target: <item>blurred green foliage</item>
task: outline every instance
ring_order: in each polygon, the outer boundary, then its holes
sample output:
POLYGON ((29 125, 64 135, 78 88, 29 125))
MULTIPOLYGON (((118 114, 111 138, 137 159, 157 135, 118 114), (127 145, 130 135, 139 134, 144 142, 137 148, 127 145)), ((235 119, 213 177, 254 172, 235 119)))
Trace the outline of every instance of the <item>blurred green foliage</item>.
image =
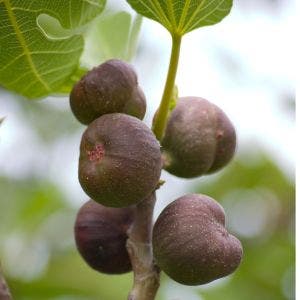
POLYGON ((0 251, 4 269, 9 273, 7 278, 13 295, 15 299, 116 299, 124 299, 131 283, 131 275, 119 276, 112 277, 99 274, 92 270, 84 263, 75 249, 73 238, 73 223, 77 212, 65 202, 63 196, 53 184, 36 179, 14 180, 1 177, 0 182, 1 197, 0 206, 1 217, 0 240, 2 247, 0 251), (35 249, 36 244, 43 244, 41 251, 50 252, 47 257, 35 249), (42 269, 34 264, 41 264, 40 259, 44 267, 42 269), (116 283, 120 288, 114 289, 116 283))
MULTIPOLYGON (((3 247, 1 255, 9 284, 15 299, 103 299, 108 300, 125 299, 131 285, 132 275, 110 276, 100 274, 90 269, 83 261, 75 249, 73 238, 73 224, 77 211, 65 202, 62 194, 53 184, 36 179, 14 180, 1 177, 0 182, 1 198, 0 205, 1 219, 0 240, 3 247), (39 255, 32 246, 38 242, 44 245, 43 251, 49 252, 49 256, 41 258, 45 260, 43 269, 36 270, 28 264, 36 262, 31 256, 39 255), (11 268, 19 268, 21 272, 25 267, 32 268, 32 273, 12 272, 11 268), (11 251, 13 239, 19 248, 11 251), (26 260, 24 265, 19 263, 22 259, 26 260)), ((205 193, 219 200, 224 207, 227 214, 227 225, 242 241, 244 248, 244 259, 238 271, 228 278, 197 289, 200 299, 212 300, 223 299, 237 300, 242 299, 268 299, 273 300, 294 299, 294 185, 270 159, 262 154, 255 156, 255 161, 249 162, 247 155, 242 156, 211 181, 202 180, 197 192, 205 193), (256 212, 260 216, 257 220, 256 212), (251 231, 251 226, 256 229, 251 231), (251 206, 254 202, 256 207, 251 206), (265 218, 263 223, 261 217, 265 218)), ((161 291, 158 299, 167 300, 161 291)), ((163 285, 167 284, 168 278, 163 275, 163 285)))

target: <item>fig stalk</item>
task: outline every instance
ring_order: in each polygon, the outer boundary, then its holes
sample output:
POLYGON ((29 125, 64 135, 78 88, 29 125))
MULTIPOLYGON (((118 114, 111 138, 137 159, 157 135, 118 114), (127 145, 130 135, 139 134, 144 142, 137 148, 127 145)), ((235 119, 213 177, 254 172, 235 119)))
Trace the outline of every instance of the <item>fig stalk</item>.
POLYGON ((2 273, 1 266, 0 267, 0 299, 3 300, 12 300, 11 294, 5 279, 2 273))
POLYGON ((156 196, 154 191, 152 194, 141 202, 137 204, 133 223, 128 231, 127 249, 129 254, 134 274, 134 280, 133 287, 128 297, 128 300, 154 300, 159 286, 159 278, 160 270, 154 263, 152 248, 152 223, 154 206, 156 201, 156 196))
POLYGON ((156 137, 160 141, 164 134, 165 128, 167 123, 167 119, 174 88, 175 84, 176 75, 179 61, 181 41, 181 36, 174 34, 172 37, 172 50, 167 77, 161 102, 158 110, 157 115, 154 121, 152 129, 156 137))

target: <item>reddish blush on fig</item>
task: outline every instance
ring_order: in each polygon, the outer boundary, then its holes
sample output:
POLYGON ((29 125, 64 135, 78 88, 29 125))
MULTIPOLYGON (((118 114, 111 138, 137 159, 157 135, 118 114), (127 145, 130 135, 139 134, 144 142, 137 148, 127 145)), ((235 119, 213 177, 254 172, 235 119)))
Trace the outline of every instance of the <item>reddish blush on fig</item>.
POLYGON ((110 207, 124 207, 135 204, 141 201, 154 191, 159 181, 161 170, 161 157, 160 146, 153 133, 143 122, 136 118, 125 114, 116 113, 114 114, 107 114, 97 119, 91 123, 83 134, 80 147, 79 170, 79 180, 82 187, 89 197, 101 204, 110 207))

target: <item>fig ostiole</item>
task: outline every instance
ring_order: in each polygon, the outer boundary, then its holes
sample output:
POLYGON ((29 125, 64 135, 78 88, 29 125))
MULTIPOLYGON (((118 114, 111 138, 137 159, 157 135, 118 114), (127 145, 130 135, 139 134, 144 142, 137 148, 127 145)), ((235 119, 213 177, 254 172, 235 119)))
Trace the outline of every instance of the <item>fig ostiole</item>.
POLYGON ((167 206, 162 212, 155 223, 153 231, 153 248, 154 256, 159 267, 174 280, 185 285, 198 285, 207 283, 230 274, 236 270, 240 263, 243 252, 242 246, 239 240, 235 237, 227 232, 225 225, 225 216, 223 208, 213 199, 207 196, 198 194, 189 194, 179 198, 167 206))
POLYGON ((153 133, 143 122, 136 118, 125 114, 115 113, 113 114, 107 114, 97 119, 91 123, 83 134, 80 147, 79 170, 79 181, 84 191, 94 200, 106 206, 113 207, 125 207, 137 203, 147 197, 150 193, 154 191, 159 181, 161 170, 161 159, 160 146, 153 133))
POLYGON ((162 147, 162 155, 164 163, 164 169, 176 176, 186 178, 191 178, 214 172, 225 166, 231 159, 235 153, 236 143, 236 135, 235 130, 231 122, 225 114, 220 108, 206 100, 198 97, 184 97, 179 99, 176 106, 170 113, 167 123, 166 129, 161 143, 162 147))
POLYGON ((111 59, 91 70, 80 79, 74 86, 70 95, 70 104, 72 111, 75 116, 81 123, 86 124, 90 123, 99 117, 105 114, 118 112, 128 114, 143 120, 146 110, 146 101, 145 96, 138 84, 136 73, 131 65, 118 59, 111 59))

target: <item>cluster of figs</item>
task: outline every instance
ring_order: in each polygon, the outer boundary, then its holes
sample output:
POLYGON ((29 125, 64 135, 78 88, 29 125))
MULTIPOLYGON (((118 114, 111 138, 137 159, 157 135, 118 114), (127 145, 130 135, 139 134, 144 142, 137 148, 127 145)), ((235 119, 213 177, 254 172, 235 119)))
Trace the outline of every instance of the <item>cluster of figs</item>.
MULTIPOLYGON (((235 130, 229 119, 220 108, 206 100, 198 97, 179 98, 176 106, 169 114, 164 135, 160 144, 152 132, 142 121, 146 111, 146 103, 145 96, 138 83, 137 76, 132 66, 120 60, 112 59, 92 69, 75 84, 70 95, 70 104, 75 117, 87 127, 83 134, 80 147, 79 170, 79 180, 83 189, 91 199, 80 208, 76 219, 74 231, 76 244, 79 252, 88 265, 97 271, 108 274, 121 274, 133 270, 126 248, 127 233, 134 220, 135 207, 140 202, 150 197, 158 187, 162 168, 178 177, 191 178, 214 172, 227 164, 235 153, 236 141, 235 130)), ((242 246, 238 239, 228 233, 225 227, 225 217, 223 208, 212 198, 199 194, 189 194, 175 200, 162 211, 153 227, 152 241, 155 263, 173 280, 186 285, 195 285, 204 284, 232 273, 239 265, 242 255, 242 246)))

